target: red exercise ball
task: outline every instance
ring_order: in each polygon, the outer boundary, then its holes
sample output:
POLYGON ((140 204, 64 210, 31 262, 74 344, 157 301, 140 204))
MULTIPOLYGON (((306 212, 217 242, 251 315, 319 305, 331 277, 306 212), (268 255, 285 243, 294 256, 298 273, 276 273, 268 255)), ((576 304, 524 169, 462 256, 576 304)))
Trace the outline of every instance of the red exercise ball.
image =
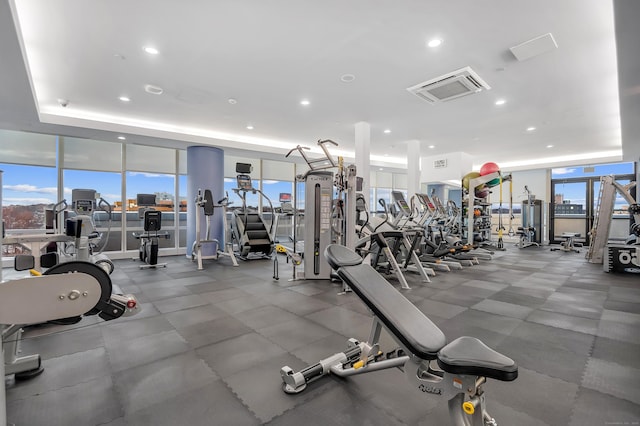
POLYGON ((487 175, 492 173, 499 172, 500 168, 499 167, 496 163, 490 162, 486 162, 488 163, 483 164, 480 170, 480 175, 483 176, 487 175))

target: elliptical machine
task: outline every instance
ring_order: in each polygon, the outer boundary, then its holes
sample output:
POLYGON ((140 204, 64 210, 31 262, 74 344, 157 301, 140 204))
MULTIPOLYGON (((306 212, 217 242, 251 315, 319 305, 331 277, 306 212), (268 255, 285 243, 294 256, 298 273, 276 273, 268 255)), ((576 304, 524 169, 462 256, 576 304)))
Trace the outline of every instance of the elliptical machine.
POLYGON ((203 270, 203 265, 202 260, 207 259, 218 259, 220 254, 230 257, 234 267, 239 266, 233 250, 233 244, 229 235, 229 228, 227 222, 227 208, 231 203, 226 196, 215 205, 213 202, 213 196, 209 189, 203 190, 199 189, 195 201, 196 206, 202 208, 206 223, 206 230, 204 239, 201 238, 201 216, 198 211, 196 214, 196 236, 192 248, 191 260, 195 261, 197 258, 198 270, 203 270), (223 227, 225 231, 225 250, 220 250, 221 245, 218 239, 211 239, 211 220, 215 212, 215 208, 223 208, 223 227), (213 244, 215 255, 209 256, 203 255, 202 249, 205 244, 213 244))

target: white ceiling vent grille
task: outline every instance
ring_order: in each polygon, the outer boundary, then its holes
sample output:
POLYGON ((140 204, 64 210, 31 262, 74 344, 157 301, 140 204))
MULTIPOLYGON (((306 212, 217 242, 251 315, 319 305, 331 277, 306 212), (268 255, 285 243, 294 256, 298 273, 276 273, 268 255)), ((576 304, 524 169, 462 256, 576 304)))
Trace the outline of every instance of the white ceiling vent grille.
POLYGON ((483 90, 489 90, 490 86, 484 81, 468 66, 416 85, 406 89, 429 103, 438 103, 477 93, 483 90))

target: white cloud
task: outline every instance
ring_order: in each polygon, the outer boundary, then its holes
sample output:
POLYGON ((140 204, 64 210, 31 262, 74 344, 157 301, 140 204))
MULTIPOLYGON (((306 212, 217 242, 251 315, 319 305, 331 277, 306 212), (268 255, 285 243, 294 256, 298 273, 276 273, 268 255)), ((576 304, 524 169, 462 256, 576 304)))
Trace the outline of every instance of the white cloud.
POLYGON ((38 187, 34 185, 26 184, 19 184, 17 185, 3 185, 3 189, 12 191, 28 193, 53 194, 57 194, 57 187, 38 187))
POLYGON ((558 175, 570 174, 576 171, 576 169, 574 168, 554 168, 553 170, 552 168, 552 173, 558 175))
POLYGON ((229 183, 236 182, 236 179, 230 178, 224 178, 224 182, 229 183))
POLYGON ((262 183, 266 185, 275 184, 277 184, 283 181, 273 180, 263 180, 262 183))
POLYGON ((169 177, 172 175, 162 174, 153 173, 139 172, 129 172, 129 175, 132 176, 142 176, 150 178, 165 177, 163 178, 169 177))
POLYGON ((42 198, 13 198, 9 197, 3 199, 3 206, 16 205, 24 205, 47 204, 52 204, 56 202, 50 199, 42 198))

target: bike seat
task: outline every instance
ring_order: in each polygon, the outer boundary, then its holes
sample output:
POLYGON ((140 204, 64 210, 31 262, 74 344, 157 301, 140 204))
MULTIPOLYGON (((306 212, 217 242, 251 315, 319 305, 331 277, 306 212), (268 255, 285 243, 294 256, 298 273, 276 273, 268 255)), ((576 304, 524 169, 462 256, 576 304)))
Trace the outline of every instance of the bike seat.
POLYGON ((446 345, 438 352, 437 359, 438 365, 445 371, 454 374, 472 375, 481 376, 503 381, 512 381, 516 379, 518 375, 517 364, 511 359, 490 348, 477 338, 466 336, 462 336, 446 345))

